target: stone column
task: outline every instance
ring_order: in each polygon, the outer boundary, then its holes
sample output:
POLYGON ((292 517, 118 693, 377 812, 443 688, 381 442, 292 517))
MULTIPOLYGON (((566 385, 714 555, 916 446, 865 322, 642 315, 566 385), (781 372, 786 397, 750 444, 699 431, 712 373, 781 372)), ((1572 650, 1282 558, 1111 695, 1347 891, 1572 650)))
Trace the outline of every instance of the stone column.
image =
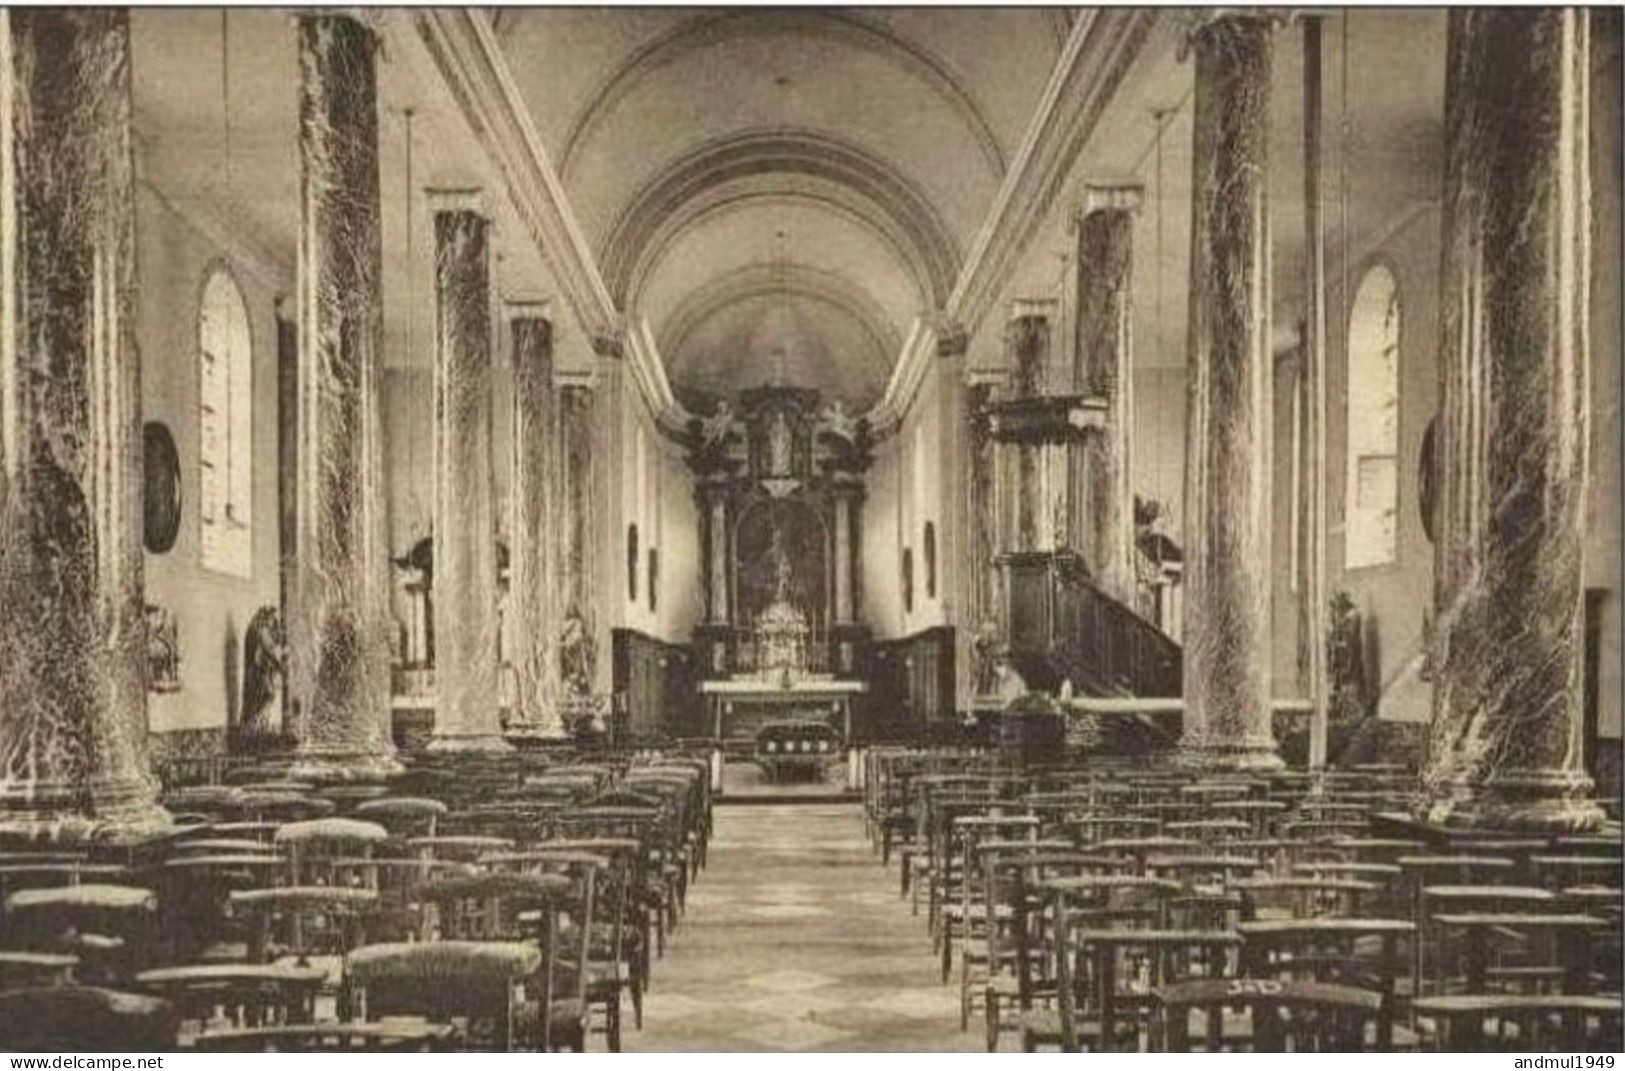
MULTIPOLYGON (((1046 393, 1050 343, 1049 302, 1016 301, 1012 306, 1006 341, 1011 369, 1011 397, 1019 399, 1035 397, 1046 393)), ((1012 471, 1013 511, 1011 539, 1005 544, 1006 551, 1029 551, 1053 548, 1046 520, 1050 513, 1044 499, 1044 465, 1043 446, 1019 444, 1007 448, 1012 471)))
POLYGON ((561 577, 565 606, 559 641, 561 691, 566 700, 584 700, 596 687, 597 594, 593 567, 594 555, 604 536, 596 519, 594 489, 594 431, 596 423, 596 395, 591 374, 580 380, 563 384, 560 389, 560 417, 563 463, 563 484, 561 577))
POLYGON ((1185 487, 1184 746, 1196 764, 1225 768, 1270 768, 1280 766, 1271 731, 1268 492, 1268 377, 1270 373, 1268 185, 1269 99, 1273 27, 1267 15, 1222 14, 1207 18, 1191 34, 1195 60, 1192 247, 1190 273, 1186 483, 1185 487))
POLYGON ((704 524, 707 588, 707 623, 726 626, 730 620, 727 577, 728 551, 727 482, 724 478, 707 480, 701 483, 700 489, 702 505, 705 511, 704 524))
POLYGON ((557 394, 553 380, 552 327, 540 302, 509 302, 508 307, 512 353, 512 427, 510 497, 510 575, 507 625, 516 672, 515 719, 545 736, 562 736, 558 642, 564 615, 563 571, 560 567, 563 470, 557 394))
POLYGON ((838 626, 850 624, 854 621, 854 612, 851 558, 853 549, 851 535, 853 488, 845 485, 833 487, 834 535, 834 567, 835 601, 834 623, 838 626))
POLYGON ((495 541, 492 435, 493 371, 489 277, 489 223, 480 210, 476 191, 432 191, 435 251, 436 331, 434 378, 435 413, 434 524, 436 683, 435 727, 431 751, 501 751, 509 747, 502 737, 497 680, 498 592, 495 541))
POLYGON ((399 771, 390 737, 391 635, 380 402, 382 314, 375 58, 376 38, 363 24, 345 15, 300 14, 297 29, 300 81, 301 228, 298 246, 298 461, 296 598, 288 621, 289 685, 298 744, 292 773, 306 779, 373 777, 399 771))
POLYGON ((966 509, 967 515, 965 594, 965 627, 971 647, 967 680, 971 695, 989 694, 996 688, 993 674, 997 643, 1004 637, 1003 625, 1005 602, 998 560, 1003 550, 999 520, 998 447, 991 434, 986 408, 993 398, 997 378, 984 372, 967 385, 963 419, 967 449, 966 509))
POLYGON ((1072 392, 1106 402, 1105 424, 1098 434, 1091 434, 1073 448, 1077 459, 1070 530, 1071 543, 1102 587, 1126 605, 1134 605, 1135 587, 1131 444, 1133 435, 1131 313, 1134 223, 1141 201, 1140 187, 1088 187, 1077 227, 1077 331, 1072 376, 1072 392))
MULTIPOLYGON (((287 621, 294 596, 297 561, 298 430, 297 426, 299 369, 297 324, 284 315, 283 302, 279 297, 276 311, 277 351, 278 448, 277 455, 279 574, 279 608, 283 622, 287 621)), ((283 702, 287 703, 288 691, 283 688, 283 702)))
POLYGON ((1 76, 0 239, 0 314, 8 328, 0 337, 0 705, 0 833, 5 839, 130 840, 168 827, 147 763, 142 521, 142 433, 138 357, 134 347, 134 194, 131 149, 130 34, 125 9, 8 9, 0 13, 4 49, 1 76))
POLYGON ((1588 12, 1573 8, 1454 10, 1448 17, 1446 150, 1435 564, 1434 706, 1426 818, 1443 825, 1543 832, 1587 828, 1601 821, 1582 759, 1582 557, 1589 437, 1589 296, 1591 213, 1588 164, 1588 12))
MULTIPOLYGON (((625 372, 624 342, 619 335, 595 337, 595 380, 588 494, 584 501, 592 527, 593 541, 584 548, 583 564, 594 588, 596 603, 588 603, 594 627, 592 692, 601 701, 613 692, 612 631, 624 623, 635 606, 628 599, 627 562, 627 525, 631 519, 623 513, 628 452, 633 444, 628 406, 641 404, 635 396, 636 387, 625 372), (591 606, 603 608, 592 613, 591 606)), ((639 566, 647 552, 649 533, 640 531, 639 566)), ((646 595, 639 568, 639 596, 646 595)))

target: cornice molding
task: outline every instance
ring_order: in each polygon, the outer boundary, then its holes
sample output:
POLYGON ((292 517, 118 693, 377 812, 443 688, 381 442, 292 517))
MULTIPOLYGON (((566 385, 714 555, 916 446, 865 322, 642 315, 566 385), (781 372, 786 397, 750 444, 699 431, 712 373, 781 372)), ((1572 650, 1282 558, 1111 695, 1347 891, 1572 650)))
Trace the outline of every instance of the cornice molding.
POLYGON ((1077 18, 1031 122, 946 306, 946 311, 974 331, 1007 278, 1013 262, 1058 195, 1075 160, 1161 13, 1147 8, 1108 8, 1087 10, 1077 18))
POLYGON ((405 20, 410 32, 394 35, 419 43, 502 177, 510 202, 557 278, 564 297, 589 336, 619 336, 623 325, 564 191, 515 84, 485 13, 478 8, 415 8, 391 14, 391 20, 405 20))
POLYGON ((635 383, 662 427, 686 427, 689 416, 675 399, 646 325, 630 329, 610 294, 557 173, 540 138, 485 11, 473 8, 424 8, 390 12, 385 25, 404 25, 402 47, 417 49, 432 73, 437 73, 500 174, 511 204, 555 276, 564 298, 597 354, 613 356, 630 354, 635 383))
MULTIPOLYGON (((940 315, 940 320, 959 324, 972 335, 991 308, 1024 247, 1062 189, 1073 164, 1162 12, 1144 8, 1085 9, 1076 19, 1032 119, 940 315)), ((918 321, 900 356, 885 394, 868 416, 872 428, 895 430, 911 406, 927 361, 935 355, 934 327, 918 321)))
POLYGON ((661 432, 674 437, 685 434, 692 416, 677 400, 673 392, 647 320, 640 316, 625 334, 626 363, 643 399, 661 432))

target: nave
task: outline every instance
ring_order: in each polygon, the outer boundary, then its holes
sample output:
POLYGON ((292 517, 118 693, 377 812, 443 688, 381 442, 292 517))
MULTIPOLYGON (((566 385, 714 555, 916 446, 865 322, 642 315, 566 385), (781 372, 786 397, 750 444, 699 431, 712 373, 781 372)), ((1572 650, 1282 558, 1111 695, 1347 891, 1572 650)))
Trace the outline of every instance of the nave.
POLYGON ((937 964, 892 876, 876 866, 863 832, 861 810, 856 804, 729 806, 718 810, 705 883, 690 893, 687 916, 661 968, 660 988, 645 999, 644 1030, 627 1038, 627 1051, 980 1051, 979 1036, 958 1031, 958 994, 942 985, 937 964))

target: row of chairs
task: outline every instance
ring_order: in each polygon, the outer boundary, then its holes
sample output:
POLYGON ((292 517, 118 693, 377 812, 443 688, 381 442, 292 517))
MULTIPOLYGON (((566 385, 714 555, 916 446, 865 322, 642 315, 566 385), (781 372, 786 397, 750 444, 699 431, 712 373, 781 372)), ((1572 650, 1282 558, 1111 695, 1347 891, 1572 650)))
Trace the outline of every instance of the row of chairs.
POLYGON ((924 920, 946 984, 958 973, 962 1029, 982 1010, 990 1051, 1009 1033, 1020 1033, 1024 1047, 1302 1050, 1618 1046, 1620 1034, 1620 835, 1617 827, 1586 837, 1433 837, 1401 816, 1415 804, 1416 780, 1403 770, 1377 766, 1331 773, 1316 784, 1300 774, 1220 778, 1144 765, 1079 764, 1070 768, 1014 768, 973 750, 892 749, 867 756, 865 818, 877 854, 899 866, 899 889, 924 920))
POLYGON ((107 862, 71 852, 0 854, 0 1034, 6 1047, 61 1050, 193 1047, 202 1050, 584 1050, 594 1034, 619 1051, 625 999, 639 1028, 653 963, 681 916, 689 885, 704 867, 712 807, 709 765, 703 758, 648 753, 537 765, 444 759, 383 785, 316 786, 252 768, 235 772, 235 783, 171 790, 164 801, 178 820, 175 835, 142 857, 107 862))

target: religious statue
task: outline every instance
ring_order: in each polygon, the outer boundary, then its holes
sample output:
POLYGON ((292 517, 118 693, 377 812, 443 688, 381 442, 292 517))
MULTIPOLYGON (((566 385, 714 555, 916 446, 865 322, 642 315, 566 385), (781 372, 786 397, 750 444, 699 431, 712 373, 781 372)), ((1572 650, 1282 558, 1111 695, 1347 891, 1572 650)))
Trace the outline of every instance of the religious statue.
POLYGON ((784 547, 781 532, 776 526, 772 531, 769 555, 775 574, 774 599, 755 623, 758 669, 764 673, 779 673, 787 685, 791 676, 806 669, 806 648, 810 630, 804 613, 793 604, 791 563, 784 547))
POLYGON ((147 688, 151 691, 161 693, 180 691, 178 632, 177 623, 173 613, 162 607, 147 603, 145 610, 145 618, 147 638, 147 688))
POLYGON ((589 628, 579 613, 572 609, 565 618, 560 637, 560 660, 561 680, 566 692, 572 696, 586 696, 591 694, 593 682, 595 659, 594 643, 589 628))
POLYGON ((999 622, 993 618, 987 618, 977 627, 973 641, 973 668, 974 694, 984 696, 997 694, 999 681, 998 668, 1000 660, 1006 653, 999 622))
POLYGON ((818 429, 820 436, 830 436, 849 445, 855 445, 858 433, 857 419, 846 411, 844 402, 837 398, 832 400, 818 413, 818 429))
POLYGON ((251 619, 244 637, 244 676, 237 739, 250 745, 278 738, 282 731, 281 695, 284 681, 285 657, 284 637, 279 609, 271 604, 259 608, 251 619))
POLYGON ((712 415, 701 420, 699 430, 700 446, 702 451, 711 451, 724 445, 737 428, 737 422, 732 405, 727 399, 721 399, 717 403, 712 415))
POLYGON ((781 410, 774 413, 768 431, 768 475, 775 476, 789 475, 792 470, 791 456, 792 446, 791 430, 785 413, 781 410))

